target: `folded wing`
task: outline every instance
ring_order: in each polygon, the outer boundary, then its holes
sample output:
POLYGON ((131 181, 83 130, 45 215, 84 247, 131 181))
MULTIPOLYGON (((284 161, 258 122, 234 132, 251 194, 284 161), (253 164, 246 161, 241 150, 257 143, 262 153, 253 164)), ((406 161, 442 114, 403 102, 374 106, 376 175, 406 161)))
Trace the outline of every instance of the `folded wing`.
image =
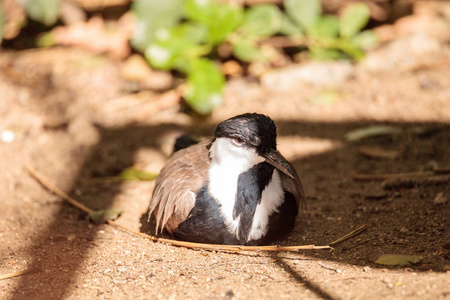
POLYGON ((205 184, 210 161, 208 155, 209 152, 207 147, 212 141, 207 140, 176 152, 170 157, 165 166, 161 171, 157 179, 149 209, 149 220, 153 213, 156 223, 156 232, 162 232, 164 228, 172 234, 179 224, 184 221, 195 204, 196 194, 205 184))

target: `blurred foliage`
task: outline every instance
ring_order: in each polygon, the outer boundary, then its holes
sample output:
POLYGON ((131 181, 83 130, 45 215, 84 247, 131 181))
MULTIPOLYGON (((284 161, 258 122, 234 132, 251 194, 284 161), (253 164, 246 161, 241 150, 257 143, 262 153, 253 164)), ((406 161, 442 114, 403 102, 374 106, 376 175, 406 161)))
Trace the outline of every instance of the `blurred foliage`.
POLYGON ((48 26, 55 24, 58 19, 60 7, 61 7, 61 0, 25 0, 24 3, 24 7, 28 16, 32 19, 45 25, 48 26))
POLYGON ((275 4, 258 4, 245 9, 232 3, 220 2, 213 0, 171 0, 161 7, 158 0, 136 0, 132 8, 138 17, 138 25, 132 43, 139 50, 143 51, 146 58, 153 67, 165 70, 176 70, 187 75, 188 88, 185 95, 188 104, 199 113, 206 114, 222 102, 221 97, 225 79, 219 68, 213 61, 218 58, 218 46, 229 44, 234 56, 243 62, 264 61, 272 61, 274 52, 265 53, 257 43, 263 39, 279 34, 287 35, 293 39, 302 40, 309 51, 311 57, 317 59, 336 59, 347 58, 357 60, 363 58, 364 50, 378 43, 375 34, 371 31, 361 31, 366 25, 370 17, 367 5, 360 3, 353 4, 347 7, 339 18, 333 15, 323 15, 320 0, 284 0, 285 14, 275 4), (159 17, 166 15, 170 17, 159 17))
POLYGON ((244 19, 234 35, 230 39, 230 41, 233 46, 233 54, 239 59, 243 61, 249 62, 261 60, 269 60, 272 58, 268 54, 264 53, 258 45, 258 42, 262 39, 267 38, 276 34, 280 31, 282 23, 282 14, 277 6, 270 4, 262 4, 253 6, 246 10, 244 14, 244 19))
POLYGON ((128 168, 127 168, 120 172, 119 176, 118 174, 118 179, 123 180, 135 180, 148 181, 152 181, 156 179, 158 175, 158 174, 151 173, 141 170, 136 169, 132 167, 128 168))
MULTIPOLYGON (((310 57, 316 59, 345 59, 360 60, 364 55, 364 51, 377 44, 377 39, 373 31, 363 30, 370 18, 368 6, 362 3, 354 3, 346 7, 340 16, 322 14, 321 0, 284 0, 282 11, 276 4, 259 4, 244 8, 232 2, 220 2, 216 0, 134 0, 130 8, 137 18, 131 43, 134 48, 143 54, 152 67, 164 70, 175 70, 187 77, 187 85, 184 96, 188 104, 196 111, 202 114, 208 114, 222 102, 222 92, 225 81, 225 76, 217 63, 221 59, 227 59, 232 55, 238 60, 251 63, 257 61, 272 62, 283 54, 269 43, 269 48, 260 46, 260 41, 276 35, 283 35, 287 38, 298 43, 298 52, 308 48, 310 57)), ((23 0, 22 4, 28 16, 32 19, 48 26, 53 25, 58 19, 62 0, 23 0)), ((0 10, 0 33, 3 23, 3 15, 0 10)))
POLYGON ((370 18, 370 14, 368 6, 363 3, 354 3, 346 7, 343 11, 340 17, 332 15, 321 15, 321 5, 320 0, 284 0, 286 13, 290 20, 286 20, 288 25, 285 34, 300 37, 306 39, 306 44, 310 52, 311 57, 317 59, 333 59, 348 58, 359 60, 364 56, 364 51, 376 45, 378 40, 374 32, 369 30, 360 32, 367 24, 370 18))
POLYGON ((133 2, 131 9, 136 15, 138 19, 135 29, 134 36, 131 42, 134 48, 144 52, 150 44, 154 42, 156 35, 166 29, 171 28, 177 24, 181 18, 182 14, 182 7, 179 0, 151 1, 145 1, 139 0, 133 2))
POLYGON ((122 210, 108 209, 104 210, 93 211, 88 214, 88 219, 94 223, 94 224, 99 225, 107 222, 110 220, 114 221, 115 220, 124 212, 122 210))
POLYGON ((221 71, 213 61, 203 58, 196 58, 191 61, 189 70, 188 71, 188 88, 185 95, 187 103, 196 111, 203 114, 207 114, 213 110, 214 108, 222 103, 222 88, 225 82, 225 79, 221 71))

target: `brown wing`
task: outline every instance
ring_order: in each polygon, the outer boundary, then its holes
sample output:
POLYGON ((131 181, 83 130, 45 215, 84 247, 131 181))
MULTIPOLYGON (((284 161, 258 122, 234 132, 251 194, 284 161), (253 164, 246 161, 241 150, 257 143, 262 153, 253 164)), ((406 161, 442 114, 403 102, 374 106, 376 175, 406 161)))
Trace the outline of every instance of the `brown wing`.
POLYGON ((209 165, 209 159, 207 146, 212 142, 208 140, 176 152, 171 156, 157 178, 149 209, 149 220, 153 213, 156 220, 156 232, 161 231, 165 228, 171 233, 186 219, 190 211, 195 204, 196 193, 205 183, 209 165))
POLYGON ((304 206, 306 205, 303 188, 298 174, 293 166, 289 163, 288 163, 290 167, 291 167, 294 174, 294 178, 292 178, 288 176, 282 172, 281 173, 280 171, 282 184, 284 189, 289 192, 293 194, 299 206, 304 206))

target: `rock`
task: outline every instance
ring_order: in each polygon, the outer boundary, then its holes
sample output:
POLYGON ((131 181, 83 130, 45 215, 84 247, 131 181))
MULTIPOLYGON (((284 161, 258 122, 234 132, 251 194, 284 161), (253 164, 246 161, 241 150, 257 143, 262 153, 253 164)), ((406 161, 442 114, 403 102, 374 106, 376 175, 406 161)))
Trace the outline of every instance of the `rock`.
POLYGON ((234 296, 235 295, 232 289, 231 288, 227 290, 225 294, 224 299, 232 299, 234 296))
POLYGON ((424 33, 439 39, 441 41, 447 41, 450 37, 450 2, 436 1, 418 1, 413 4, 413 14, 401 18, 391 25, 385 24, 374 29, 381 42, 390 41, 402 37, 418 33, 424 33))
POLYGON ((363 272, 370 272, 371 270, 372 269, 368 266, 364 266, 363 268, 363 272))
POLYGON ((344 61, 329 61, 325 62, 317 61, 312 61, 299 65, 295 64, 282 69, 271 71, 261 77, 261 82, 264 87, 271 90, 283 91, 287 91, 298 86, 301 83, 311 84, 320 87, 334 87, 338 86, 354 74, 354 67, 350 62, 344 61))
POLYGON ((362 71, 377 72, 383 72, 395 70, 406 71, 411 71, 420 68, 434 65, 438 65, 450 57, 450 48, 442 43, 437 39, 421 32, 413 35, 396 40, 369 53, 361 63, 359 67, 362 71))

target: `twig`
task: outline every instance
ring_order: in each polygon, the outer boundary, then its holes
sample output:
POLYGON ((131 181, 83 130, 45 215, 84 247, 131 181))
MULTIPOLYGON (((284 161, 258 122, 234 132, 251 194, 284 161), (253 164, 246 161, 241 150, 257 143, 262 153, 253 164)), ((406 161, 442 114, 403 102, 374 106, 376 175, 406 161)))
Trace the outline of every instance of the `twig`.
POLYGON ((366 224, 361 226, 355 230, 336 240, 328 244, 331 246, 333 246, 344 241, 353 237, 359 234, 368 228, 366 224))
POLYGON ((29 174, 33 177, 45 187, 50 191, 59 196, 63 199, 68 202, 72 205, 85 212, 89 214, 94 211, 92 210, 71 197, 61 190, 48 180, 41 174, 38 171, 28 164, 26 164, 25 167, 29 174))
POLYGON ((112 225, 115 227, 142 237, 151 240, 155 242, 159 242, 169 244, 176 246, 194 249, 198 249, 227 251, 235 252, 248 251, 260 252, 261 251, 284 252, 294 252, 300 250, 321 250, 332 249, 331 246, 301 245, 299 246, 281 246, 277 245, 269 246, 252 246, 230 245, 209 244, 189 242, 163 238, 160 238, 140 232, 132 230, 113 221, 108 220, 108 224, 112 225))
MULTIPOLYGON (((130 229, 111 220, 108 220, 107 223, 115 227, 150 240, 187 248, 211 250, 229 251, 233 252, 250 251, 260 251, 291 252, 301 250, 317 250, 332 249, 330 245, 324 246, 307 245, 291 246, 281 246, 277 245, 269 246, 252 246, 230 245, 220 245, 212 244, 194 243, 185 241, 181 241, 157 237, 136 231, 130 229)), ((24 168, 29 172, 29 174, 33 177, 47 189, 81 210, 89 214, 93 211, 69 196, 53 184, 27 163, 24 168)))
POLYGON ((32 272, 32 270, 24 270, 22 271, 14 272, 7 274, 0 275, 0 280, 16 277, 24 275, 32 272))
POLYGON ((337 273, 341 273, 343 272, 339 269, 327 266, 319 262, 318 261, 318 265, 328 270, 331 270, 336 272, 337 273))
POLYGON ((258 45, 270 45, 279 48, 286 48, 304 46, 308 45, 308 41, 306 38, 300 37, 277 36, 276 36, 274 36, 261 40, 258 45))

